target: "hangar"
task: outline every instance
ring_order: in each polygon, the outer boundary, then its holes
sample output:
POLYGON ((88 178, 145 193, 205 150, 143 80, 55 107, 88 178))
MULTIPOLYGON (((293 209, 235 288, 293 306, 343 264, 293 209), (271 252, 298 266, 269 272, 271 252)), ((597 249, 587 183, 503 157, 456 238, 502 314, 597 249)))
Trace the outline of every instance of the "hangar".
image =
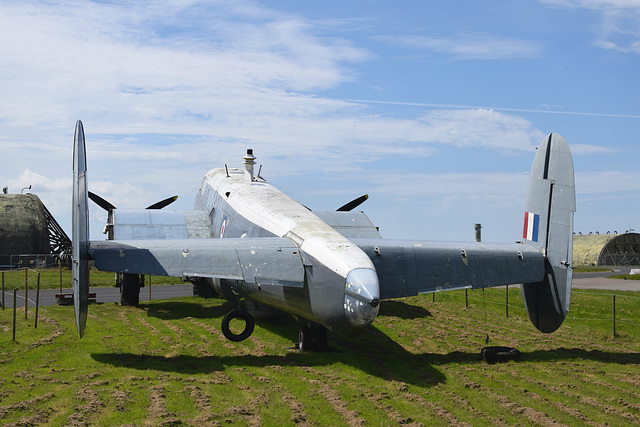
POLYGON ((59 258, 65 258, 65 254, 69 254, 71 249, 71 241, 38 196, 34 194, 0 194, 0 266, 11 267, 37 264, 41 266, 57 263, 59 258))
POLYGON ((640 234, 631 232, 620 234, 604 234, 574 235, 573 244, 573 259, 574 265, 581 266, 636 266, 640 265, 640 234))

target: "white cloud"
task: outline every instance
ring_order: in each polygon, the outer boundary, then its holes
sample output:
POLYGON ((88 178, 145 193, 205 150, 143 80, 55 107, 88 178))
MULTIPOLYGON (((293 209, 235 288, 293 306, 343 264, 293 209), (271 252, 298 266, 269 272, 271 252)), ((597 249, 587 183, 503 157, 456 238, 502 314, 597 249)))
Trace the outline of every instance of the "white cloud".
POLYGON ((573 155, 587 155, 598 154, 596 155, 603 154, 612 154, 617 152, 617 150, 613 148, 608 147, 591 145, 585 144, 571 144, 570 148, 573 155))
POLYGON ((560 7, 575 7, 593 9, 611 9, 640 8, 640 0, 541 0, 543 3, 560 7))
POLYGON ((572 8, 579 8, 593 10, 600 14, 601 21, 596 31, 594 44, 601 48, 626 53, 640 53, 640 0, 542 0, 542 2, 553 7, 572 8))
POLYGON ((500 60, 518 58, 529 58, 539 56, 542 50, 541 46, 532 41, 513 38, 506 38, 483 33, 460 33, 450 37, 414 36, 386 36, 379 38, 389 43, 426 54, 435 53, 444 54, 454 60, 500 60))
MULTIPOLYGON (((353 64, 369 59, 370 53, 345 39, 325 37, 314 21, 264 8, 253 2, 164 1, 157 3, 137 2, 105 3, 74 1, 0 3, 0 94, 0 146, 7 161, 0 169, 0 178, 16 189, 24 181, 38 187, 37 193, 65 227, 69 224, 72 138, 75 119, 82 118, 86 131, 90 189, 122 208, 140 208, 174 194, 180 195, 176 208, 189 208, 205 171, 226 164, 236 166, 245 148, 255 148, 260 163, 267 165, 269 177, 300 174, 314 168, 328 173, 350 171, 370 162, 399 156, 426 157, 445 147, 485 147, 500 153, 521 153, 538 144, 543 135, 532 123, 517 116, 486 109, 431 110, 420 115, 398 117, 378 115, 367 104, 327 99, 317 94, 326 89, 334 89, 354 78, 353 64)), ((529 42, 483 35, 464 34, 445 40, 431 40, 431 49, 460 59, 534 56, 540 49, 529 42)), ((91 204, 92 230, 102 230, 104 213, 91 204)), ((483 182, 490 178, 469 177, 483 182)))
POLYGON ((622 194, 636 198, 640 191, 640 172, 620 171, 610 171, 604 170, 602 171, 595 171, 586 173, 582 172, 576 172, 576 191, 580 194, 590 194, 588 195, 598 194, 617 197, 622 194))
POLYGON ((490 148, 509 153, 527 151, 538 145, 545 134, 535 128, 531 122, 520 117, 501 113, 493 110, 479 109, 469 110, 436 110, 427 114, 424 119, 431 127, 431 131, 438 142, 450 144, 459 147, 480 146, 490 148))
POLYGON ((508 199, 518 195, 524 197, 528 180, 528 173, 484 173, 471 172, 467 173, 441 173, 437 174, 423 173, 401 174, 403 173, 386 174, 374 177, 372 190, 388 196, 399 197, 415 197, 419 199, 423 199, 428 203, 432 203, 432 197, 456 195, 456 197, 473 198, 483 194, 490 194, 495 197, 499 195, 508 199))
MULTIPOLYGON (((483 145, 504 151, 505 145, 519 149, 539 140, 539 132, 526 120, 492 111, 472 110, 433 112, 417 118, 394 118, 371 115, 363 104, 325 99, 310 94, 320 90, 334 87, 352 78, 348 63, 366 60, 368 52, 343 39, 316 36, 313 22, 260 7, 252 2, 218 3, 176 1, 150 6, 143 2, 102 4, 86 2, 0 4, 0 37, 11 42, 0 44, 0 55, 5 65, 0 70, 0 89, 6 102, 0 104, 0 131, 5 135, 19 135, 20 140, 66 150, 69 133, 77 117, 84 120, 90 152, 98 150, 101 158, 171 159, 186 163, 202 161, 202 151, 228 151, 230 144, 257 145, 274 156, 294 152, 304 143, 306 151, 332 162, 339 151, 365 152, 363 161, 394 153, 432 154, 433 150, 424 144, 483 145), (168 147, 159 147, 158 138, 165 141, 173 135, 168 147), (179 23, 188 21, 189 35, 179 23), (152 153, 146 147, 151 143, 155 147, 152 153)), ((481 34, 466 46, 484 45, 485 52, 501 52, 497 56, 533 50, 481 34)))
MULTIPOLYGON (((44 4, 20 7, 9 5, 0 5, 0 34, 5 41, 0 47, 3 64, 1 71, 3 97, 11 101, 0 106, 0 118, 14 125, 23 125, 38 119, 57 123, 81 111, 85 119, 97 117, 115 133, 128 118, 156 125, 172 120, 215 123, 218 109, 229 113, 253 110, 273 109, 274 105, 261 101, 261 94, 268 94, 269 98, 286 97, 289 92, 316 90, 332 87, 349 78, 343 64, 364 59, 367 53, 343 40, 323 39, 311 35, 307 23, 299 18, 275 15, 267 22, 251 22, 244 16, 234 15, 232 20, 217 19, 210 13, 206 32, 187 41, 179 34, 171 34, 173 7, 161 15, 158 10, 126 5, 101 5, 94 3, 52 5, 44 4)), ((220 6, 222 13, 230 13, 220 6)))

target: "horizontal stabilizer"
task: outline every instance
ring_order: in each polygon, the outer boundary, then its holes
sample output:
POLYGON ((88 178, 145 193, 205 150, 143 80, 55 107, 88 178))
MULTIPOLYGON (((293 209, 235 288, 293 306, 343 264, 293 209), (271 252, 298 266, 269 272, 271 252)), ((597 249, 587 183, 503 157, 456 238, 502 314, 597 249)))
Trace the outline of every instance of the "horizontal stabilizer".
POLYGON ((544 269, 544 258, 541 252, 522 244, 500 244, 411 241, 379 239, 352 239, 371 259, 378 274, 381 298, 399 298, 437 291, 467 288, 482 288, 542 280, 544 269))
POLYGON ((304 269, 299 249, 288 238, 243 238, 209 239, 117 241, 90 241, 89 255, 95 260, 96 268, 102 271, 182 277, 187 276, 243 280, 247 282, 269 284, 278 283, 302 286, 304 279, 304 269))

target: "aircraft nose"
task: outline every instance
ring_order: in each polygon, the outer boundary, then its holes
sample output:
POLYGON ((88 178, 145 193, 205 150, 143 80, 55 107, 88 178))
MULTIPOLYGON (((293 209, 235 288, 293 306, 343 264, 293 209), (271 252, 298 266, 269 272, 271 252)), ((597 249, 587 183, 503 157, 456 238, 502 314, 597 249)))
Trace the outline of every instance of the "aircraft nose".
POLYGON ((372 323, 378 313, 380 300, 379 297, 379 286, 377 274, 373 269, 363 268, 351 270, 346 279, 344 303, 344 309, 346 317, 353 326, 360 328, 366 327, 372 323))

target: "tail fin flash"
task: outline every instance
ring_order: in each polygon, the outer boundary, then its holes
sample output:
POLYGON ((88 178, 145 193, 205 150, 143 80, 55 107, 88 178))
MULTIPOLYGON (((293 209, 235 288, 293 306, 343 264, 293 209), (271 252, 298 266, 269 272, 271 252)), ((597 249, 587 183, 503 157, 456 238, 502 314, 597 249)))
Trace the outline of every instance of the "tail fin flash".
POLYGON ((541 282, 525 283, 522 287, 522 296, 530 319, 536 328, 543 332, 549 333, 555 331, 562 323, 569 309, 572 275, 573 216, 576 209, 574 171, 572 157, 567 143, 560 135, 551 133, 538 148, 532 167, 525 208, 523 234, 524 242, 542 251, 545 256, 546 272, 541 282))
POLYGON ((88 247, 89 229, 87 181, 86 174, 86 155, 84 133, 82 122, 78 120, 76 124, 74 139, 73 168, 72 237, 72 269, 75 319, 79 336, 83 337, 85 328, 88 310, 89 277, 88 258, 88 247))

